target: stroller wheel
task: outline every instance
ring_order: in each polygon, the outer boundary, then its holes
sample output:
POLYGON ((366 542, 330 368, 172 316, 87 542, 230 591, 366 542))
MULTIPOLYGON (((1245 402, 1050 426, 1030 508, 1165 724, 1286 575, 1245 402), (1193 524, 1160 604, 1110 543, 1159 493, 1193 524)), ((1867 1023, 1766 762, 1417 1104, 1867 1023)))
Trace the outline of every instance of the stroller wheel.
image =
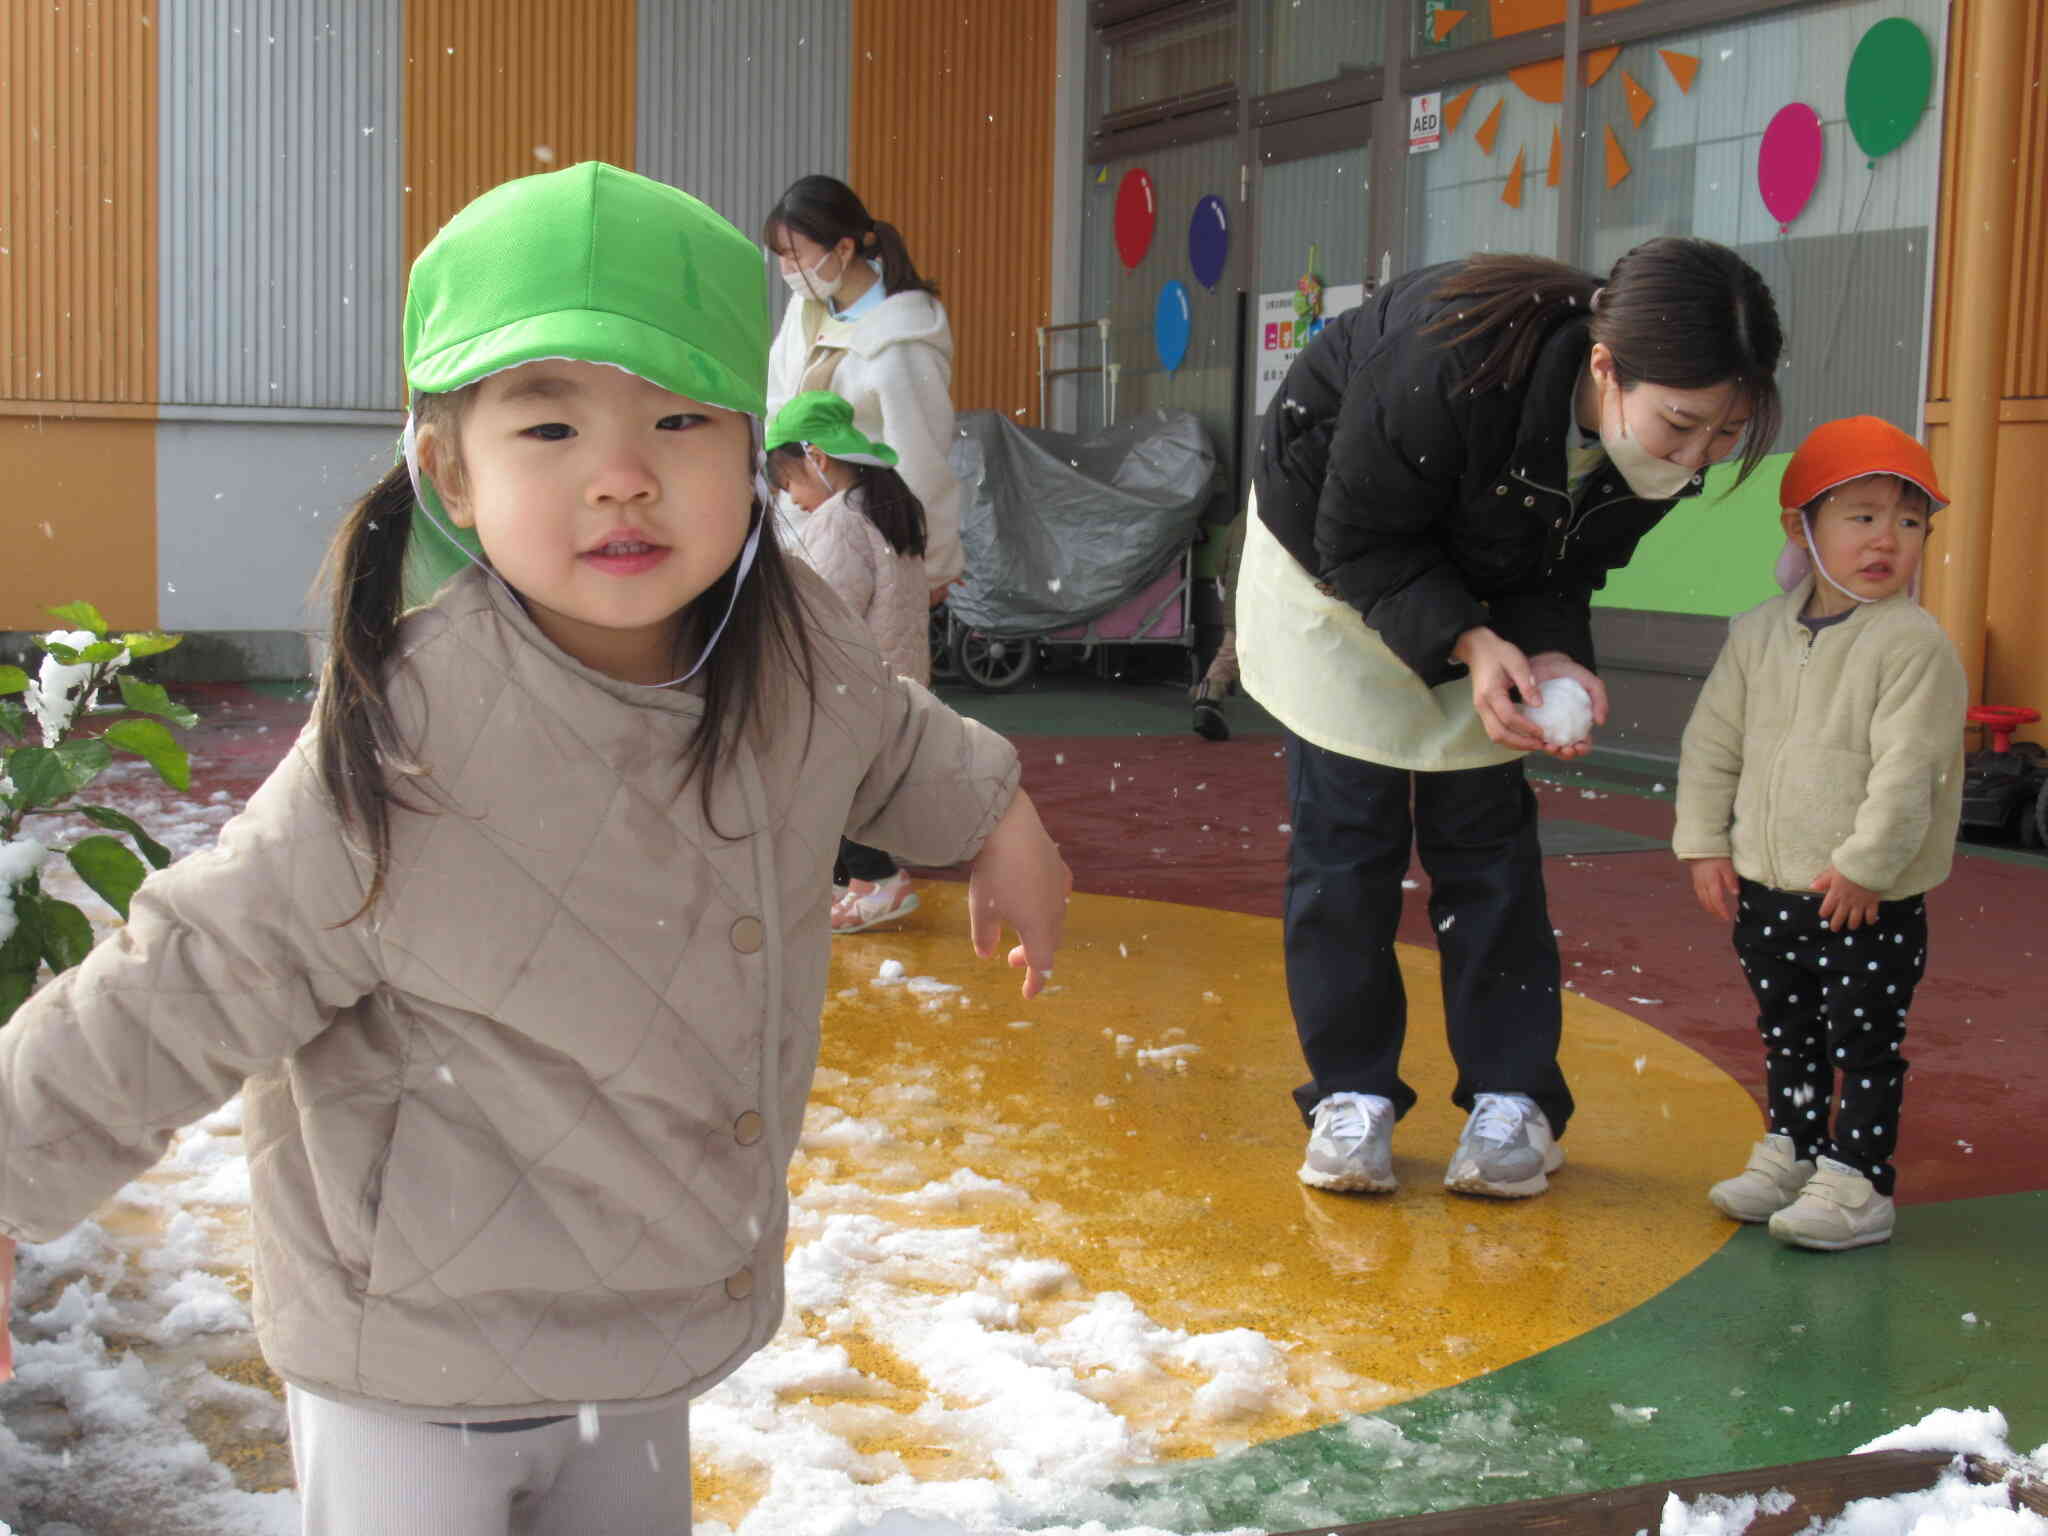
POLYGON ((999 638, 962 626, 955 633, 952 653, 954 670, 976 689, 987 692, 1001 692, 1020 685, 1036 668, 1036 642, 1027 638, 999 638))

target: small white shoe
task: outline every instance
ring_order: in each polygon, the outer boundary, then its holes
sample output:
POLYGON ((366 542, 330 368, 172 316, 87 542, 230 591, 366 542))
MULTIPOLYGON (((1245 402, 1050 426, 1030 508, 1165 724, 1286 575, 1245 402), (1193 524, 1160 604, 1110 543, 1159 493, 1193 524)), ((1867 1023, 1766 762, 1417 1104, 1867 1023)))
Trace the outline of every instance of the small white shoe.
POLYGON ((1794 1202, 1817 1170, 1814 1160, 1797 1158, 1795 1142, 1788 1136, 1772 1132, 1755 1143, 1743 1173, 1715 1184, 1708 1193, 1711 1203, 1729 1217, 1746 1223, 1762 1223, 1794 1202))
POLYGON ((1316 1105, 1305 1158, 1297 1174, 1303 1184, 1333 1192, 1388 1193, 1398 1188, 1391 1161, 1391 1137, 1396 1115, 1392 1102, 1384 1096, 1343 1092, 1327 1096, 1316 1105))
POLYGON ((1890 1197, 1880 1194, 1865 1176, 1825 1155, 1795 1201, 1769 1218, 1770 1235, 1789 1245, 1824 1251, 1837 1251, 1888 1242, 1893 1234, 1896 1207, 1890 1197))
POLYGON ((1545 1115, 1528 1095, 1483 1093, 1476 1096, 1475 1105, 1446 1174, 1445 1186, 1456 1192, 1500 1198, 1526 1198, 1542 1194, 1548 1189, 1548 1175, 1562 1167, 1565 1158, 1545 1115))

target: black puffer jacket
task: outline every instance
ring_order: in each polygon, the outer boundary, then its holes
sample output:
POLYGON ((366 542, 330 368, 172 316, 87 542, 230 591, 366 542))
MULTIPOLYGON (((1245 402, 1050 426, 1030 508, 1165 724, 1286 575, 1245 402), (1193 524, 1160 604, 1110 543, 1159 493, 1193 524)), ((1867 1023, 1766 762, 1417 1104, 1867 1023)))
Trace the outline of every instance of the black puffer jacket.
MULTIPOLYGON (((1611 465, 1602 465, 1583 483, 1576 507, 1566 490, 1566 434, 1573 395, 1590 351, 1587 317, 1575 315, 1556 324, 1523 385, 1474 394, 1460 387, 1484 357, 1483 345, 1450 346, 1447 332, 1426 329, 1446 308, 1434 293, 1453 267, 1438 265, 1398 278, 1370 302, 1331 321, 1294 362, 1264 418, 1254 472, 1260 517, 1298 562, 1358 610, 1394 653, 1432 686, 1460 673, 1448 652, 1464 630, 1486 624, 1530 655, 1556 650, 1591 668, 1590 596, 1675 503, 1638 499, 1611 465)), ((1697 494, 1700 476, 1682 494, 1697 494)))

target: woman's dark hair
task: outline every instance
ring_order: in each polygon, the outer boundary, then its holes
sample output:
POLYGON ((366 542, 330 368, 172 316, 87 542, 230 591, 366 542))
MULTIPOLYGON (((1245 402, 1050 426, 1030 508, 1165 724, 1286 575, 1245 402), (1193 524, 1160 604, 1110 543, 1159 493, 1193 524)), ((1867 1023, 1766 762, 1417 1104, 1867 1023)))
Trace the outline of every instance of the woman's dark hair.
POLYGON ((880 258, 884 291, 888 295, 915 290, 938 296, 937 282, 918 274, 900 232, 890 223, 872 218, 856 193, 842 181, 826 175, 807 175, 793 182, 763 221, 762 241, 772 252, 781 250, 784 230, 799 234, 828 249, 851 237, 858 258, 880 258))
POLYGON ((1434 292, 1446 307, 1429 328, 1452 330, 1451 343, 1483 342, 1487 354, 1460 386, 1473 392, 1522 384, 1556 325, 1578 312, 1591 315, 1590 340, 1608 346, 1622 388, 1646 382, 1677 389, 1709 388, 1732 380, 1751 405, 1739 480, 1748 478, 1768 452, 1781 426, 1782 410, 1774 376, 1784 342, 1773 296, 1759 274, 1734 251, 1708 240, 1661 236, 1633 248, 1616 263, 1604 284, 1597 277, 1549 259, 1523 255, 1477 255, 1458 264, 1434 292))
MULTIPOLYGON (((926 522, 922 503, 895 468, 835 458, 834 462, 851 472, 862 495, 859 507, 880 532, 896 554, 923 557, 926 552, 926 522)), ((777 487, 785 487, 804 462, 804 444, 790 442, 768 451, 767 472, 777 487)))
MULTIPOLYGON (((333 591, 330 642, 314 712, 319 776, 346 832, 366 850, 373 866, 367 896, 348 922, 369 913, 382 893, 389 863, 391 809, 428 810, 401 793, 405 779, 424 779, 431 771, 402 732, 386 689, 386 674, 397 640, 415 503, 407 466, 399 462, 355 505, 328 551, 323 578, 333 591)), ((800 595, 777 539, 764 528, 750 575, 740 588, 724 632, 704 668, 704 723, 685 750, 685 778, 696 776, 708 823, 715 780, 743 728, 775 717, 771 690, 780 680, 766 662, 770 645, 780 646, 808 695, 814 686, 814 660, 800 595)), ((732 595, 738 561, 690 605, 682 639, 686 655, 699 656, 732 595)), ((473 387, 449 394, 415 396, 415 420, 421 428, 432 426, 454 450, 473 387)), ((460 453, 451 451, 438 470, 442 487, 460 489, 460 453)), ((751 513, 758 521, 766 510, 756 499, 751 513)))

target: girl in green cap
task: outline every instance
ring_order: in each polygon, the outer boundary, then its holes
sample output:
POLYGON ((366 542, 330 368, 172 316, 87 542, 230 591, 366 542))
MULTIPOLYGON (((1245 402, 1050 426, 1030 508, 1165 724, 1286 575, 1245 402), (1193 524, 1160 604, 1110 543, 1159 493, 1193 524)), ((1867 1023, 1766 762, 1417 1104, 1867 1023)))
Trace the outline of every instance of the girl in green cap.
POLYGON ((971 860, 970 930, 985 957, 1010 920, 1027 997, 1041 989, 1060 931, 1068 875, 1018 783, 1015 752, 888 669, 819 579, 760 537, 767 497, 759 460, 767 340, 762 263, 745 237, 685 193, 608 166, 587 164, 498 186, 458 213, 414 263, 406 301, 407 458, 359 503, 333 548, 334 627, 313 726, 218 843, 146 881, 121 932, 28 1001, 0 1040, 0 1235, 53 1240, 157 1159, 174 1131, 242 1091, 250 1167, 258 1338, 287 1395, 304 1531, 392 1536, 668 1536, 691 1519, 687 1405, 770 1338, 782 1316, 787 1174, 816 1057, 828 958, 827 873, 845 832, 935 864, 971 860), (401 613, 402 566, 415 517, 446 524, 474 561, 422 608, 401 613))
MULTIPOLYGON (((831 391, 811 391, 795 396, 772 417, 765 439, 767 476, 804 514, 796 551, 824 578, 866 628, 885 661, 897 675, 928 685, 930 673, 929 630, 923 568, 926 538, 922 505, 896 470, 896 452, 857 430, 851 403, 831 391)), ((859 932, 905 917, 920 904, 909 877, 888 852, 845 839, 834 874, 836 896, 830 919, 835 935, 859 932)))

